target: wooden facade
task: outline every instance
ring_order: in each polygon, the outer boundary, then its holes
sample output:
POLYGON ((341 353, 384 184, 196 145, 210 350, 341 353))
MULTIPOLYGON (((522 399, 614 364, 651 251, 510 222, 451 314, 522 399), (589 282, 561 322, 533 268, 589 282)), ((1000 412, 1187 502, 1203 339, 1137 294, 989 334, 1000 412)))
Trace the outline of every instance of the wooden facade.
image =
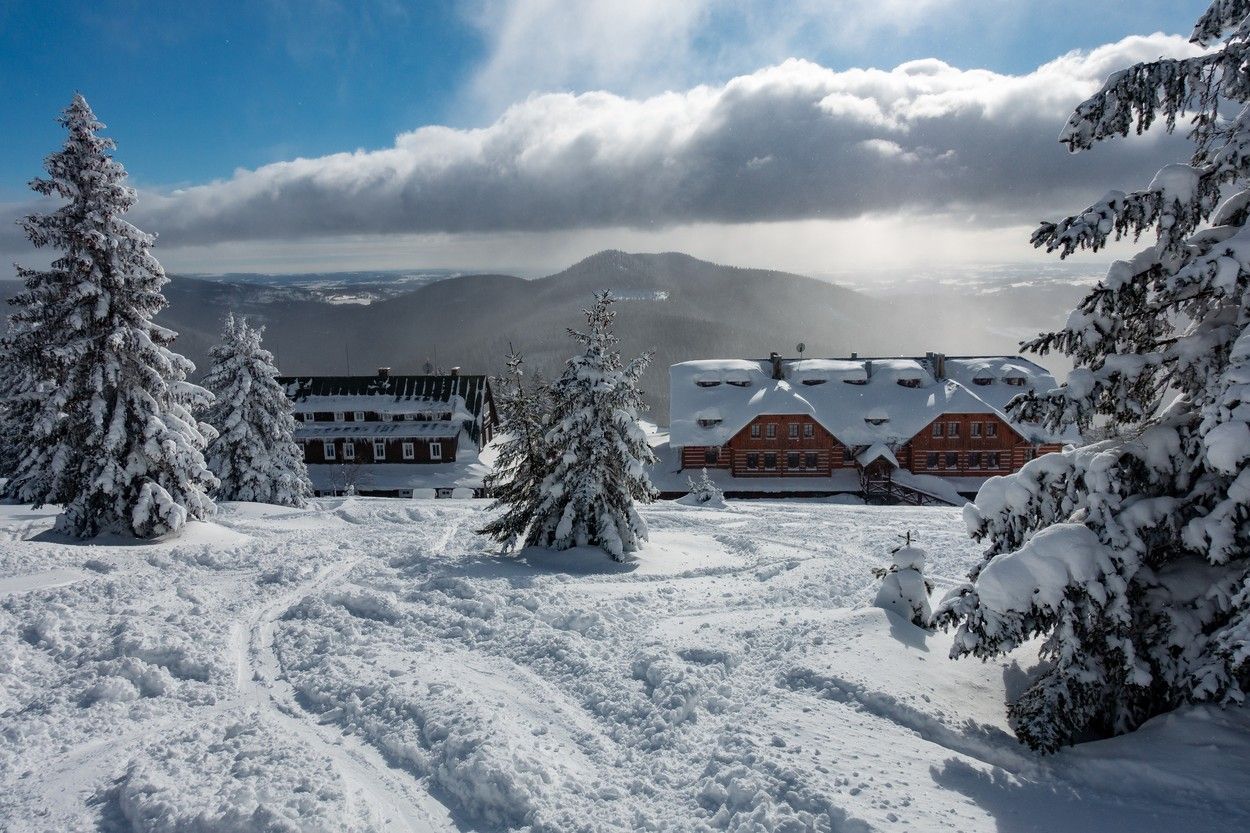
POLYGON ((410 464, 455 462, 457 453, 459 436, 435 438, 424 436, 405 436, 401 435, 378 437, 351 437, 302 438, 298 440, 304 451, 305 462, 309 464, 342 464, 405 463, 410 464))
MULTIPOLYGON (((755 418, 721 447, 691 446, 681 448, 681 469, 720 469, 730 471, 734 477, 830 477, 837 469, 857 469, 856 455, 864 449, 845 445, 815 419, 806 415, 763 415, 755 418)), ((1061 444, 1032 444, 1002 418, 993 413, 954 413, 942 415, 894 451, 900 467, 918 474, 964 477, 986 477, 1014 472, 1038 455, 1061 450, 1061 444)))

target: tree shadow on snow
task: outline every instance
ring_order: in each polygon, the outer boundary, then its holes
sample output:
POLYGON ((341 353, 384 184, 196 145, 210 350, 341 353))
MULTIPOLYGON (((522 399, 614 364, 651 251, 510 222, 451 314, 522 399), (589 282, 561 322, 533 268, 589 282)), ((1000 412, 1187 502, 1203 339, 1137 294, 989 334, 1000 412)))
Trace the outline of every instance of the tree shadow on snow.
POLYGON ((964 759, 951 757, 940 766, 930 766, 930 773, 937 786, 962 794, 993 818, 998 833, 1148 833, 1218 828, 1205 827, 1192 806, 1169 806, 1158 801, 1141 801, 1128 796, 1109 795, 1081 784, 1067 784, 1055 777, 1047 778, 1046 773, 1055 767, 1046 766, 1038 770, 1038 780, 1016 776, 998 767, 975 766, 964 759))
POLYGON ((902 617, 890 611, 885 611, 889 621, 891 637, 908 647, 928 653, 927 638, 933 634, 902 617))
POLYGON ((637 570, 640 564, 635 558, 619 563, 598 547, 580 547, 559 551, 536 547, 530 547, 508 554, 483 552, 468 556, 452 564, 441 566, 438 574, 474 578, 496 578, 508 580, 516 586, 527 586, 534 578, 564 575, 577 577, 625 575, 637 570))

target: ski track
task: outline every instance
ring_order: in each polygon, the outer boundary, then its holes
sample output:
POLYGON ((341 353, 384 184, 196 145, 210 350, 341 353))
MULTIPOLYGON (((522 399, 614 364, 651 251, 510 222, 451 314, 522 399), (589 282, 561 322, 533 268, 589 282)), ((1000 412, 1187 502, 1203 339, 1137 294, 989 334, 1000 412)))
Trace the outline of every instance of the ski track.
MULTIPOLYGON (((264 606, 248 623, 235 625, 233 652, 237 660, 240 703, 257 709, 264 718, 303 740, 329 758, 348 787, 349 798, 358 817, 369 817, 382 831, 411 831, 415 833, 439 833, 456 830, 445 807, 437 802, 409 774, 388 764, 378 750, 353 735, 339 731, 331 724, 323 723, 299 704, 295 690, 284 677, 273 643, 275 623, 300 599, 320 592, 347 574, 369 556, 356 556, 321 569, 317 576, 264 606)), ((445 548, 456 531, 452 527, 439 544, 445 548)))

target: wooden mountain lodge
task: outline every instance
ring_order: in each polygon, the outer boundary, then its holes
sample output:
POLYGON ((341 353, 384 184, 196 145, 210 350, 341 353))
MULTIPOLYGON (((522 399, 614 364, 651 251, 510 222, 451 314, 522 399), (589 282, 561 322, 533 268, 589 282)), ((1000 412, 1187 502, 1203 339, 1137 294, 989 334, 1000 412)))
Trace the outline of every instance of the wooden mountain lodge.
MULTIPOLYGON (((295 376, 278 378, 292 404, 297 425, 296 440, 301 444, 317 494, 339 494, 349 490, 365 495, 412 497, 414 489, 443 482, 429 476, 439 465, 449 469, 468 451, 475 455, 489 442, 498 423, 488 378, 483 375, 464 375, 456 368, 446 375, 392 375, 388 368, 380 368, 375 376, 295 376)), ((442 488, 450 490, 452 481, 447 480, 442 488)))
POLYGON ((1053 436, 1036 427, 1011 420, 1004 408, 1017 394, 1058 387, 1051 373, 1020 356, 876 358, 786 359, 776 354, 765 360, 728 359, 684 362, 670 367, 670 441, 682 470, 708 469, 731 495, 860 493, 871 502, 952 503, 951 495, 974 493, 985 478, 1017 471, 1028 460, 1080 438, 1073 435, 1053 436))

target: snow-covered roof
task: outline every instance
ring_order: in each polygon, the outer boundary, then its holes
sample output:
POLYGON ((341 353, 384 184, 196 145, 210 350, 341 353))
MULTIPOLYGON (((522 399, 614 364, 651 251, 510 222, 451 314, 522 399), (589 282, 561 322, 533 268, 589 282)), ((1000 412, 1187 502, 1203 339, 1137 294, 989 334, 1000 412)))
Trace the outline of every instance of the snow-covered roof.
POLYGON ((413 414, 437 417, 446 414, 451 421, 462 423, 474 442, 480 442, 483 417, 495 418, 488 379, 483 375, 450 374, 440 375, 378 375, 371 376, 305 376, 279 377, 278 381, 292 401, 295 411, 306 413, 331 412, 365 412, 396 415, 413 414))
POLYGON ((755 417, 765 415, 804 414, 813 417, 843 443, 854 446, 895 445, 907 441, 943 414, 994 414, 1011 424, 1026 438, 1044 443, 1061 439, 1045 435, 1035 426, 1021 425, 1008 419, 1003 409, 1014 396, 1032 390, 1044 392, 1058 386, 1047 370, 1019 356, 945 358, 942 378, 936 378, 937 362, 932 358, 781 359, 782 379, 774 379, 771 360, 722 359, 681 362, 670 367, 670 433, 674 446, 723 445, 755 417), (1009 384, 1006 379, 1020 379, 1021 383, 1009 384))
POLYGON ((871 463, 878 459, 883 459, 893 467, 898 469, 899 465, 897 458, 888 446, 881 443, 875 443, 857 455, 856 459, 860 466, 866 467, 871 463))

